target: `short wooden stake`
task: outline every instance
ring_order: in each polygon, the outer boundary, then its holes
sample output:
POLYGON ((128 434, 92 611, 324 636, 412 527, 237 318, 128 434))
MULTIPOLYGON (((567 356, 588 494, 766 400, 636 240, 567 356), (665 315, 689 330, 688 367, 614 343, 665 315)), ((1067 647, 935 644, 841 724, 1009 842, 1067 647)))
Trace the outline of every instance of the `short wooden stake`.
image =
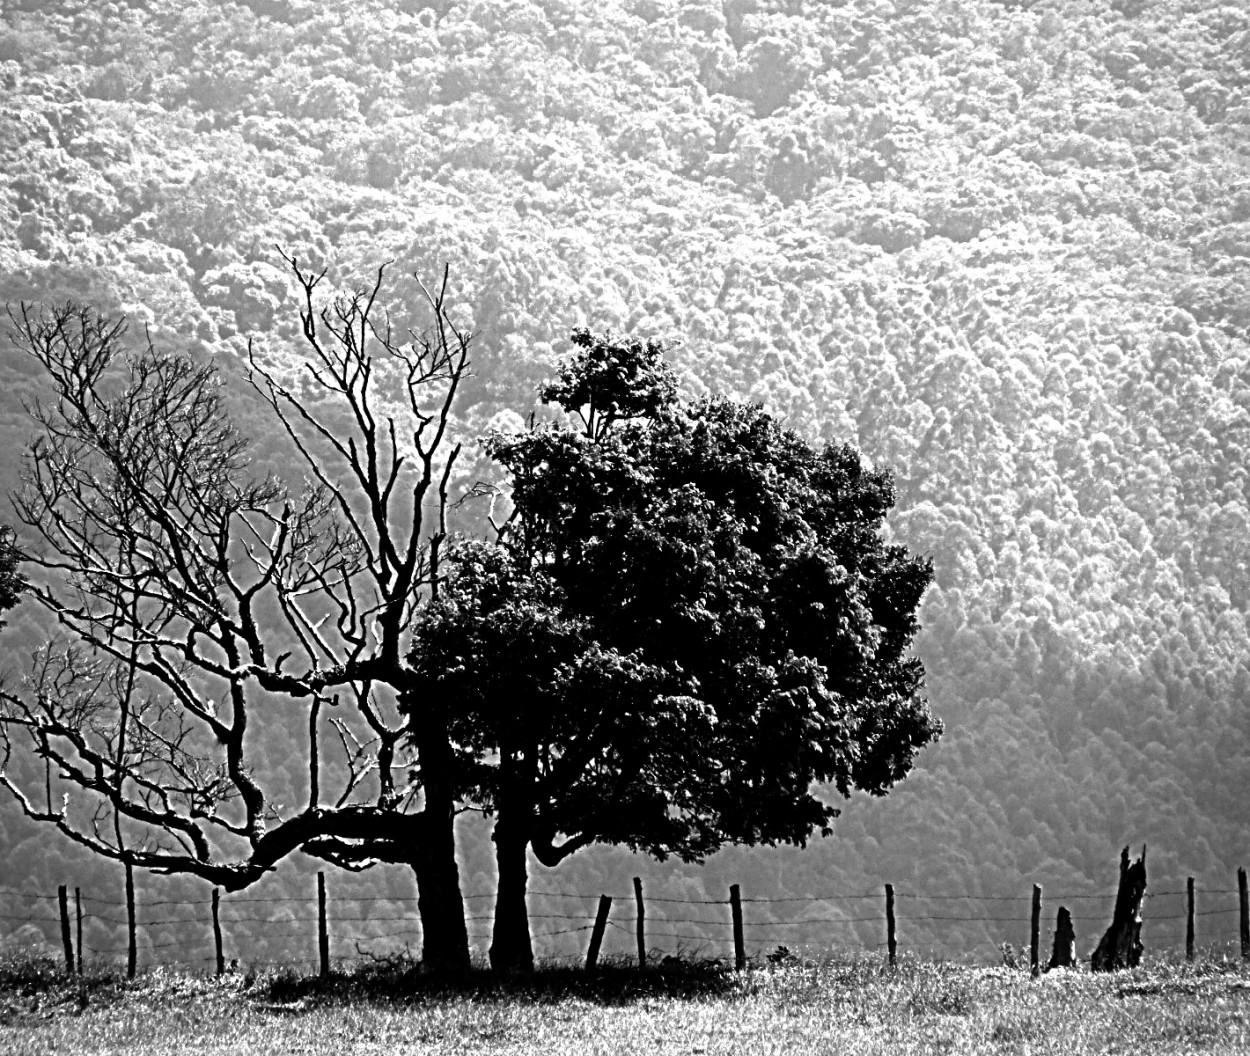
POLYGON ((68 909, 67 885, 58 885, 58 898, 60 913, 61 930, 66 970, 67 975, 73 975, 75 968, 73 944, 68 909))
POLYGON ((1066 907, 1060 906, 1057 914, 1052 953, 1048 966, 1048 970, 1074 967, 1077 961, 1076 950, 1076 940, 1070 912, 1066 907))
POLYGON ((1241 952, 1243 959, 1250 959, 1250 894, 1248 894, 1246 868, 1238 868, 1239 909, 1240 937, 1241 952))
POLYGON ((1195 960, 1195 880, 1192 876, 1187 878, 1186 953, 1186 960, 1190 962, 1195 960))
POLYGON ((638 877, 634 877, 633 882, 636 906, 636 936, 638 963, 640 969, 645 968, 647 958, 645 936, 645 906, 643 898, 642 880, 638 877))
POLYGON ((601 895, 586 958, 586 970, 590 971, 596 968, 609 914, 612 901, 612 897, 608 895, 601 895))
POLYGON ((318 905, 319 909, 318 922, 318 931, 320 962, 320 973, 323 978, 328 976, 330 972, 329 945, 326 908, 326 893, 324 872, 318 871, 318 905))
POLYGON ((1030 941, 1031 945, 1030 960, 1031 974, 1036 978, 1040 973, 1040 925, 1042 906, 1042 886, 1038 884, 1033 884, 1032 907, 1030 934, 1030 941))
POLYGON ((222 935, 219 916, 220 892, 219 888, 214 887, 212 894, 212 914, 216 963, 216 973, 218 977, 224 975, 224 955, 222 935))
POLYGON ((886 902, 887 941, 888 961, 891 967, 896 966, 897 944, 896 939, 895 894, 893 884, 885 884, 886 902))
POLYGON ((730 887, 730 898, 735 956, 735 969, 740 970, 745 969, 746 959, 742 907, 741 900, 740 887, 737 883, 730 887))

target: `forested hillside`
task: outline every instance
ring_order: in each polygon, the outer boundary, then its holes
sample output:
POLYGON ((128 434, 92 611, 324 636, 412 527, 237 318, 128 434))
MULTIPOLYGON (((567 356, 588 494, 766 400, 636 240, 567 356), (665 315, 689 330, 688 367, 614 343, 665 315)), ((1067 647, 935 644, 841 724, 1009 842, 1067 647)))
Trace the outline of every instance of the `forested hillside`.
MULTIPOLYGON (((666 340, 686 390, 760 400, 810 440, 850 440, 897 477, 896 538, 935 560, 919 644, 944 738, 886 800, 849 802, 833 836, 797 850, 725 851, 701 869, 651 866, 614 851, 587 851, 550 876, 536 866, 534 887, 623 892, 638 871, 653 890, 720 899, 730 881, 768 897, 873 891, 886 880, 914 893, 1016 895, 1038 880, 1058 891, 1106 891, 1123 843, 1148 843, 1156 886, 1225 886, 1250 856, 1246 790, 1250 785, 1250 495, 1250 9, 1208 0, 474 0, 154 0, 92 4, 55 0, 9 0, 0 23, 0 300, 81 300, 130 317, 133 335, 214 358, 237 377, 249 339, 280 369, 294 362, 298 309, 279 248, 351 287, 391 260, 395 320, 406 322, 405 274, 435 280, 447 262, 460 316, 475 329, 475 377, 460 409, 466 439, 522 418, 574 325, 666 340)), ((5 811, 0 883, 43 888, 90 874, 118 889, 113 867, 67 864, 68 849, 5 811)), ((1 485, 13 488, 37 377, 5 344, 0 402, 1 485)), ((914 943, 1019 940, 1019 926, 913 924, 914 943)), ((10 668, 42 632, 27 609, 15 609, 5 639, 10 668)), ((493 885, 490 849, 479 839, 466 853, 465 890, 493 885)), ((790 931, 791 939, 878 942, 878 926, 790 931)), ((261 454, 278 444, 240 389, 239 403, 261 454)))

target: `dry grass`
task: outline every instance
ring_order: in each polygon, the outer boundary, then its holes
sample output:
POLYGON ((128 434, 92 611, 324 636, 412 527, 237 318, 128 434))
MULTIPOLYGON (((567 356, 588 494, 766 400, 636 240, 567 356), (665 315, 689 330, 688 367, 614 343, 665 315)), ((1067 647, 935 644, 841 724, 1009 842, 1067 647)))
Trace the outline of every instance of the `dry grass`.
POLYGON ((522 980, 502 981, 481 972, 454 986, 440 984, 401 964, 362 969, 322 982, 288 975, 204 977, 156 969, 130 984, 114 975, 92 974, 80 984, 60 979, 54 962, 13 961, 0 967, 0 1052, 16 1054, 133 1052, 262 1054, 279 1053, 512 1053, 584 1056, 600 1053, 690 1054, 819 1053, 873 1054, 942 1053, 1079 1054, 1250 1053, 1250 972, 1239 964, 1161 965, 1113 976, 1058 972, 1035 981, 1019 970, 912 963, 891 971, 872 961, 831 959, 820 963, 791 963, 734 973, 717 966, 681 965, 642 973, 617 965, 591 976, 572 968, 551 967, 522 980))

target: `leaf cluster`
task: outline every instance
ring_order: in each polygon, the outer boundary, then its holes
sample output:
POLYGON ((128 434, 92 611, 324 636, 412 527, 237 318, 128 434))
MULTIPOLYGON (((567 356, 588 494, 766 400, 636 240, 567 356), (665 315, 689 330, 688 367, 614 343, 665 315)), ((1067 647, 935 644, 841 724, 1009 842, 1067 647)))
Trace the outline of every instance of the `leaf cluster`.
POLYGON ((928 562, 883 541, 880 530, 894 497, 889 475, 864 468, 855 449, 839 444, 818 451, 757 406, 721 399, 683 400, 657 346, 580 333, 556 383, 541 391, 565 410, 566 420, 487 438, 488 453, 507 470, 512 514, 494 542, 464 542, 448 554, 449 580, 419 619, 414 662, 425 672, 427 696, 447 700, 476 794, 502 817, 519 797, 545 844, 559 833, 569 848, 595 840, 696 860, 726 843, 801 843, 838 813, 812 793, 818 783, 882 794, 910 770, 916 752, 941 731, 922 697, 922 667, 909 653, 918 604, 932 573, 928 562))

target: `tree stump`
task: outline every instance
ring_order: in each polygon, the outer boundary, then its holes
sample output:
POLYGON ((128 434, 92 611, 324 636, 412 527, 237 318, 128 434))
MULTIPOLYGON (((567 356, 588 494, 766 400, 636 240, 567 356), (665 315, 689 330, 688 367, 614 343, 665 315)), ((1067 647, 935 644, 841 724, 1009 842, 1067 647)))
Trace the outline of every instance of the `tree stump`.
POLYGON ((1141 910, 1146 886, 1146 849, 1144 845, 1142 856, 1130 865, 1128 847, 1122 849, 1119 884, 1112 923, 1104 934, 1092 956, 1092 970, 1104 972, 1139 966, 1143 950, 1140 935, 1142 924, 1141 910))
POLYGON ((1048 971, 1053 969, 1073 967, 1076 962, 1076 939, 1069 909, 1061 906, 1058 910, 1051 957, 1047 967, 1048 971))

